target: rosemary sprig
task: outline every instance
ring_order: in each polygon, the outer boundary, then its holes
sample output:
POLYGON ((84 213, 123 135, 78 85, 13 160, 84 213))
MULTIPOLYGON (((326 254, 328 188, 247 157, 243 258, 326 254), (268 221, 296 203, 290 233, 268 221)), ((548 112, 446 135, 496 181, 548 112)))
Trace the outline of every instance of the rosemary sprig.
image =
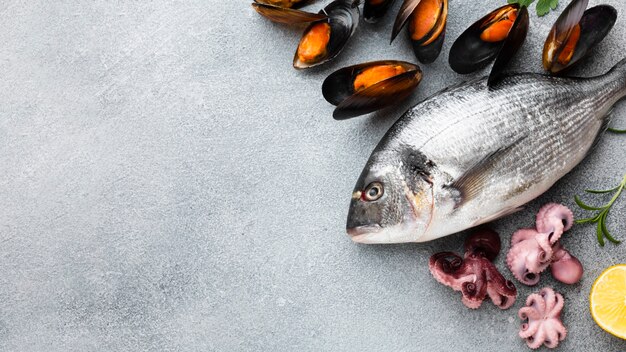
POLYGON ((626 133, 626 129, 622 129, 608 128, 608 131, 615 133, 623 134, 626 133))
POLYGON ((597 223, 596 232, 598 241, 601 246, 605 245, 604 237, 613 243, 617 244, 622 241, 617 240, 611 235, 606 226, 606 219, 611 208, 626 186, 626 174, 623 178, 619 185, 611 189, 605 190, 585 190, 586 192, 594 194, 603 194, 615 192, 610 201, 605 205, 598 207, 588 205, 581 201, 577 194, 575 197, 575 201, 578 206, 585 210, 594 211, 599 212, 593 217, 577 220, 576 223, 597 223))

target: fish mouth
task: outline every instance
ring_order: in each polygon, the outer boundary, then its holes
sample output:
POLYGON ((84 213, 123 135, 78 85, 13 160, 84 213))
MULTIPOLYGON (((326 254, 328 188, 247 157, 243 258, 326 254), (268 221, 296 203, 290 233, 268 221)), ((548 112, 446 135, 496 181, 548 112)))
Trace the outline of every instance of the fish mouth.
POLYGON ((382 229, 380 225, 374 224, 376 225, 366 225, 347 228, 347 232, 351 237, 354 242, 361 243, 368 243, 367 239, 370 237, 369 235, 377 233, 382 229))
POLYGON ((361 235, 379 232, 381 230, 381 226, 376 224, 374 225, 365 225, 348 228, 347 227, 347 232, 352 238, 357 237, 361 235))

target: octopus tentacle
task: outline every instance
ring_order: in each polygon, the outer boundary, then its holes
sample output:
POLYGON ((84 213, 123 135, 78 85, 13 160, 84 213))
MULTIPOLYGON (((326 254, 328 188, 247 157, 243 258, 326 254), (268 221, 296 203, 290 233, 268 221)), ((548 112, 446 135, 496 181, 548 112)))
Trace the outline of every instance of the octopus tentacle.
POLYGON ((536 311, 541 313, 543 316, 543 312, 545 312, 547 303, 542 295, 536 293, 529 295, 529 296, 526 301, 526 306, 533 307, 536 311))
POLYGON ((462 302, 468 307, 472 309, 477 309, 482 303, 485 298, 487 291, 487 284, 483 277, 473 282, 464 282, 461 288, 462 294, 462 302))
POLYGON ((499 272, 492 272, 487 280, 493 283, 487 287, 487 293, 494 304, 502 309, 506 309, 510 307, 515 301, 516 296, 517 292, 515 287, 513 283, 509 280, 504 279, 499 272), (496 273, 498 277, 495 279, 496 273))
POLYGON ((536 323, 537 328, 536 333, 527 337, 526 338, 527 345, 532 349, 534 349, 538 348, 542 345, 545 340, 545 332, 542 327, 539 323, 536 323))
POLYGON ((541 311, 534 307, 525 306, 527 307, 523 307, 519 310, 518 315, 521 320, 532 319, 539 319, 543 315, 541 311))
MULTIPOLYGON (((537 214, 536 224, 538 232, 548 233, 553 232, 558 233, 558 237, 565 231, 569 230, 573 224, 573 213, 566 207, 560 204, 554 203, 550 203, 543 206, 537 214)), ((554 240, 555 242, 558 238, 554 240)))
POLYGON ((452 287, 462 284, 463 280, 459 281, 458 277, 455 276, 455 273, 466 271, 463 268, 465 265, 463 258, 452 252, 441 252, 431 256, 429 263, 429 268, 434 278, 440 283, 447 286, 452 287))
POLYGON ((539 281, 541 269, 534 257, 538 255, 537 247, 533 241, 534 240, 528 240, 519 243, 519 244, 511 248, 507 256, 507 264, 516 279, 521 282, 530 286, 534 285, 539 281))
POLYGON ((511 240, 511 246, 512 246, 520 242, 525 240, 534 238, 538 233, 536 229, 528 228, 522 228, 524 229, 520 229, 513 233, 511 240))
POLYGON ((559 341, 558 335, 559 337, 558 331, 554 328, 552 326, 552 328, 544 330, 545 332, 545 338, 544 343, 546 347, 551 348, 555 348, 558 344, 560 340, 559 341))
POLYGON ((531 323, 533 324, 527 322, 522 324, 520 329, 519 336, 524 339, 526 339, 531 336, 535 335, 539 329, 540 325, 535 323, 531 323))

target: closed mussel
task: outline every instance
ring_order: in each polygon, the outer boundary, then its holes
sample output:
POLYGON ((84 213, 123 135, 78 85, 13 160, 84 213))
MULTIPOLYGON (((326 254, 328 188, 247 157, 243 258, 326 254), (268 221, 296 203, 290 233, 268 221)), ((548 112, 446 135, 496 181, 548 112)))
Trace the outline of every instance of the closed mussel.
POLYGON ((554 24, 544 44, 543 57, 543 65, 546 70, 552 73, 558 73, 572 66, 589 52, 589 50, 600 42, 612 28, 617 18, 617 11, 609 5, 600 5, 586 10, 588 0, 573 0, 566 8, 554 24))
POLYGON ((339 54, 356 29, 359 21, 358 1, 346 0, 335 0, 323 9, 320 13, 326 15, 327 19, 315 22, 310 25, 306 28, 300 41, 294 57, 293 64, 294 68, 301 69, 308 68, 322 64, 332 59, 339 54))
POLYGON ((452 69, 458 73, 465 74, 473 72, 487 66, 492 60, 496 59, 490 75, 490 85, 500 75, 510 60, 522 45, 526 37, 529 23, 528 12, 525 6, 521 7, 517 4, 509 4, 496 9, 473 24, 458 37, 451 47, 449 58, 449 63, 452 69))
POLYGON ((408 34, 412 44, 414 52, 418 60, 423 63, 431 63, 437 58, 441 50, 445 36, 445 30, 448 12, 448 0, 405 0, 401 7, 394 24, 391 41, 393 41, 403 26, 408 22, 408 34))
POLYGON ((384 108, 408 97, 421 81, 422 73, 417 65, 401 61, 386 60, 364 63, 343 68, 334 72, 325 79, 322 86, 322 92, 325 99, 330 103, 337 106, 333 113, 335 119, 341 120, 369 113, 384 108))
POLYGON ((394 0, 365 0, 363 10, 363 14, 365 21, 370 23, 374 23, 384 16, 384 15, 392 4, 393 4, 394 0))
POLYGON ((255 2, 251 5, 258 13, 272 21, 287 24, 307 23, 324 20, 328 17, 322 13, 314 13, 298 10, 288 7, 284 7, 280 6, 281 2, 291 6, 291 2, 287 1, 254 0, 255 2))

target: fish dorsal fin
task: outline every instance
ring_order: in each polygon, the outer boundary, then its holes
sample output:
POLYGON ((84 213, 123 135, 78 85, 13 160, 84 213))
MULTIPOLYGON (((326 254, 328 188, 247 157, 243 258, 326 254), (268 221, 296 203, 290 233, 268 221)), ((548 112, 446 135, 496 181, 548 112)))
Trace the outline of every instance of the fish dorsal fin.
POLYGON ((482 190, 486 184, 497 162, 503 159, 514 146, 527 137, 526 134, 510 144, 501 147, 490 153, 476 163, 459 177, 451 183, 448 187, 455 189, 458 193, 458 198, 455 205, 455 209, 457 208, 466 202, 476 197, 482 190))

